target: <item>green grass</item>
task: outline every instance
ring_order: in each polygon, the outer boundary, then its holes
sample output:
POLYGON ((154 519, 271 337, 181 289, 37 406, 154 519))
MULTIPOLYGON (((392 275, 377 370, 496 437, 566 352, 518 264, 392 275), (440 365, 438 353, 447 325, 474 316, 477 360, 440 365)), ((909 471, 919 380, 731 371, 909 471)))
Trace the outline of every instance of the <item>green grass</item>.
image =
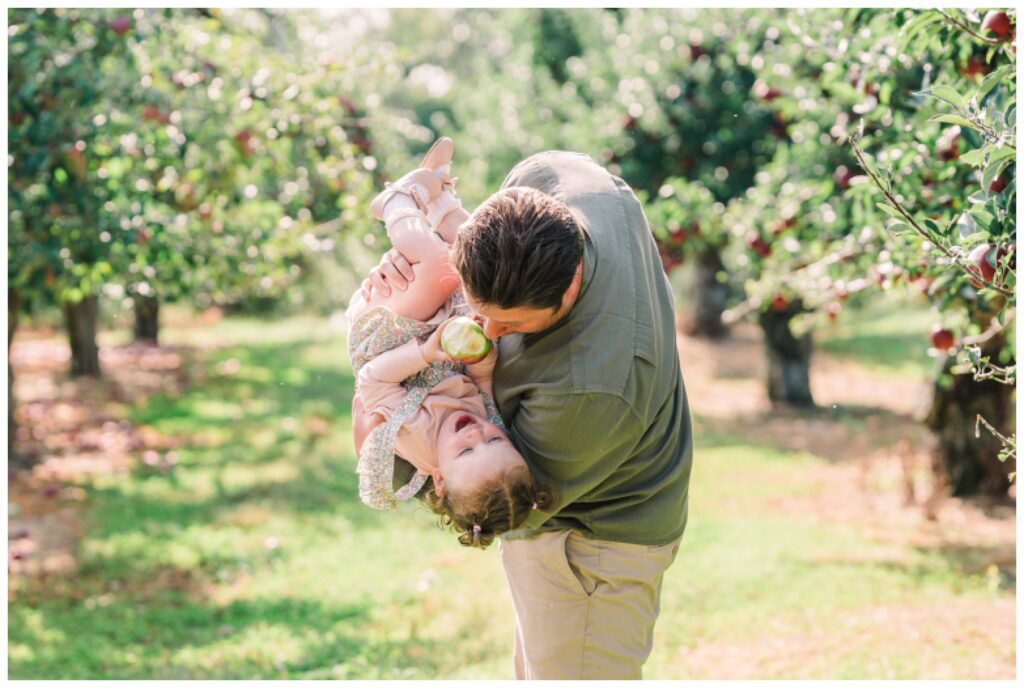
POLYGON ((884 375, 913 379, 927 379, 935 374, 937 363, 927 353, 930 346, 930 334, 932 325, 939 321, 939 316, 922 301, 891 296, 871 301, 863 307, 845 309, 837 322, 815 333, 815 345, 818 350, 858 362, 884 375))
MULTIPOLYGON (((204 364, 204 376, 179 398, 155 397, 131 410, 131 420, 185 441, 170 472, 140 466, 131 476, 95 478, 89 484, 87 533, 75 576, 39 592, 25 592, 9 605, 9 678, 117 679, 356 678, 362 679, 511 678, 512 610, 496 548, 483 552, 461 548, 421 506, 406 503, 395 513, 378 513, 359 504, 348 416, 353 384, 342 335, 321 320, 295 319, 274 324, 232 319, 199 334, 203 343, 220 343, 204 364), (325 430, 314 421, 331 418, 325 430)), ((645 673, 651 678, 695 678, 681 657, 702 642, 758 646, 767 634, 831 632, 866 606, 1013 599, 1012 591, 993 591, 985 578, 965 573, 953 554, 879 543, 860 535, 856 523, 840 524, 778 514, 772 505, 817 489, 806 474, 826 464, 820 457, 743 444, 738 436, 699 436, 691 490, 690 524, 676 563, 666 576, 654 651, 645 673)), ((803 669, 816 677, 898 678, 930 676, 928 658, 909 642, 847 647, 808 657, 803 669)), ((958 666, 969 667, 972 648, 949 648, 958 666)), ((765 667, 764 677, 794 677, 794 669, 765 667)))

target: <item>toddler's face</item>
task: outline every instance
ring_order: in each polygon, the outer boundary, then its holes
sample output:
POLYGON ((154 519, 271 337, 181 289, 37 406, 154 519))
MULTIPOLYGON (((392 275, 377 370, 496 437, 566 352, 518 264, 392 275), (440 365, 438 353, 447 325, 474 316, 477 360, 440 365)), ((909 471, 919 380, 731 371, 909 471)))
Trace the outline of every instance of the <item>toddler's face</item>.
POLYGON ((492 475, 525 466, 524 460, 501 429, 486 419, 471 413, 457 412, 449 415, 442 424, 438 437, 438 466, 442 480, 438 490, 466 493, 492 475))

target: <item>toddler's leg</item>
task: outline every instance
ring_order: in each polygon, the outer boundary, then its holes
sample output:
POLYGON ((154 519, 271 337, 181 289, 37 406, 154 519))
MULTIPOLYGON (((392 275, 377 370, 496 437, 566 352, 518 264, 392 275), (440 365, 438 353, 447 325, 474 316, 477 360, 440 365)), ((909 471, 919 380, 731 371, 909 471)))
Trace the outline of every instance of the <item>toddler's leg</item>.
POLYGON ((431 230, 423 214, 415 209, 415 202, 407 196, 396 194, 385 204, 384 213, 389 235, 394 246, 412 265, 414 278, 406 291, 393 290, 386 298, 375 291, 369 302, 369 306, 383 305, 401 315, 422 321, 430 319, 445 302, 460 283, 458 274, 448 260, 448 245, 431 230))

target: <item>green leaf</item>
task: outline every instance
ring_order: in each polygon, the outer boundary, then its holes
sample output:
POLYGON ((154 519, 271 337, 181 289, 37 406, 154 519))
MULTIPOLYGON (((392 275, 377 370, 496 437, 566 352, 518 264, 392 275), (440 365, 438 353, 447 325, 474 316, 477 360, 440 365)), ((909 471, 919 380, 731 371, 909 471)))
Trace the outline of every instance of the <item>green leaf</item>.
POLYGON ((986 190, 989 188, 992 183, 1011 162, 1005 159, 994 163, 991 163, 984 168, 982 179, 982 188, 986 190))
POLYGON ((944 114, 931 117, 928 121, 933 121, 958 125, 970 128, 977 128, 974 124, 965 118, 959 115, 949 114, 944 114))
MULTIPOLYGON (((1008 146, 996 148, 990 152, 989 162, 991 163, 1000 161, 1007 158, 1014 158, 1016 155, 1016 151, 1012 148, 1008 146)), ((962 156, 961 159, 962 159, 967 156, 962 156)))
POLYGON ((943 236, 943 232, 937 223, 929 218, 925 218, 923 221, 924 226, 929 233, 934 243, 941 244, 941 239, 943 236))
POLYGON ((985 149, 975 149, 960 156, 960 161, 971 166, 979 167, 984 162, 985 154, 985 149))
POLYGON ((930 91, 924 93, 926 94, 949 103, 958 109, 962 108, 963 102, 962 96, 954 89, 947 85, 938 85, 933 87, 930 91))
POLYGON ((897 234, 906 232, 910 232, 914 231, 911 226, 903 222, 896 222, 886 227, 886 230, 893 234, 897 234))
POLYGON ((974 209, 970 211, 971 216, 975 219, 976 224, 987 231, 991 226, 994 216, 983 210, 978 209, 974 209))
POLYGON ((1001 82, 1003 78, 1009 74, 1007 68, 1000 68, 987 75, 983 80, 977 92, 976 97, 980 103, 985 97, 995 86, 1001 82))
POLYGON ((909 47, 916 36, 930 24, 942 21, 941 15, 937 12, 922 12, 917 15, 901 29, 899 34, 900 40, 900 52, 906 52, 909 47))
POLYGON ((876 203, 876 206, 885 213, 890 216, 896 219, 903 220, 904 216, 900 211, 891 205, 887 203, 883 203, 879 202, 881 203, 876 203))

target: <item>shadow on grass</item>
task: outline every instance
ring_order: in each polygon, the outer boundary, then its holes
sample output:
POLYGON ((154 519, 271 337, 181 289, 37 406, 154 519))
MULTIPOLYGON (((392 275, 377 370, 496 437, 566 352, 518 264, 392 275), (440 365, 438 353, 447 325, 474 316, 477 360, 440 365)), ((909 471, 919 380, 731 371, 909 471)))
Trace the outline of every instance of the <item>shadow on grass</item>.
MULTIPOLYGON (((161 467, 141 464, 129 475, 90 486, 89 530, 76 576, 63 581, 41 581, 9 608, 11 678, 274 678, 283 677, 346 678, 359 677, 402 678, 405 670, 420 678, 435 678, 449 660, 440 641, 368 633, 369 603, 330 605, 280 596, 220 603, 215 596, 289 555, 263 544, 265 522, 274 518, 299 541, 311 535, 322 542, 325 529, 349 529, 360 532, 388 527, 387 517, 361 504, 349 435, 353 379, 339 342, 337 368, 329 364, 328 342, 308 340, 234 347, 214 351, 193 387, 180 396, 156 395, 129 413, 133 424, 150 426, 177 447, 178 462, 161 467), (293 650, 276 662, 278 642, 293 650), (239 544, 251 535, 258 546, 239 544), (259 514, 254 525, 243 512, 259 514)), ((396 602, 412 615, 422 602, 415 598, 396 602)))
POLYGON ((207 363, 206 379, 179 397, 155 396, 143 406, 132 410, 130 420, 137 425, 153 425, 158 428, 175 420, 174 427, 195 432, 208 428, 232 427, 239 423, 254 423, 275 418, 288 418, 305 411, 325 414, 336 420, 349 418, 355 380, 347 367, 347 354, 342 349, 338 351, 339 367, 312 365, 301 360, 311 345, 322 346, 321 342, 311 340, 307 342, 291 342, 286 344, 237 346, 218 350, 207 363))
POLYGON ((1005 592, 1016 592, 1016 564, 1015 547, 1009 543, 1002 545, 967 545, 960 543, 944 543, 935 545, 909 547, 906 551, 913 554, 907 559, 877 559, 873 557, 862 559, 846 557, 827 557, 815 560, 816 565, 840 566, 866 572, 873 570, 888 571, 905 578, 913 589, 920 589, 930 584, 948 586, 955 589, 959 586, 977 590, 979 580, 985 580, 994 593, 996 588, 1005 592))
POLYGON ((368 604, 330 606, 316 602, 282 597, 231 602, 224 606, 196 603, 184 591, 159 601, 134 599, 128 595, 96 605, 70 607, 54 599, 34 608, 12 607, 9 618, 9 646, 14 648, 9 679, 211 679, 276 678, 312 676, 321 678, 402 677, 403 671, 415 670, 416 678, 434 678, 441 674, 447 661, 444 648, 453 639, 390 638, 388 633, 371 631, 372 614, 368 604))
POLYGON ((832 462, 843 462, 862 458, 875 451, 893 447, 904 440, 918 441, 923 433, 922 427, 911 417, 883 408, 858 405, 845 405, 833 407, 818 406, 809 408, 781 407, 770 411, 737 418, 723 418, 694 416, 695 444, 700 448, 718 448, 747 443, 788 452, 808 452, 832 462))
MULTIPOLYGON (((130 478, 91 488, 91 539, 136 535, 145 538, 150 549, 173 542, 191 528, 216 526, 243 505, 254 505, 271 514, 322 515, 344 520, 359 531, 385 526, 382 515, 364 506, 359 500, 355 461, 348 437, 353 380, 340 345, 338 368, 310 365, 303 360, 311 347, 325 344, 313 340, 272 345, 236 346, 216 351, 206 364, 208 378, 179 397, 155 396, 130 416, 136 425, 147 425, 181 443, 178 462, 163 472, 140 463, 130 478)), ((85 565, 101 571, 141 575, 160 564, 131 556, 110 554, 89 559, 85 565)), ((232 561, 212 554, 203 556, 204 567, 216 568, 232 561)))

